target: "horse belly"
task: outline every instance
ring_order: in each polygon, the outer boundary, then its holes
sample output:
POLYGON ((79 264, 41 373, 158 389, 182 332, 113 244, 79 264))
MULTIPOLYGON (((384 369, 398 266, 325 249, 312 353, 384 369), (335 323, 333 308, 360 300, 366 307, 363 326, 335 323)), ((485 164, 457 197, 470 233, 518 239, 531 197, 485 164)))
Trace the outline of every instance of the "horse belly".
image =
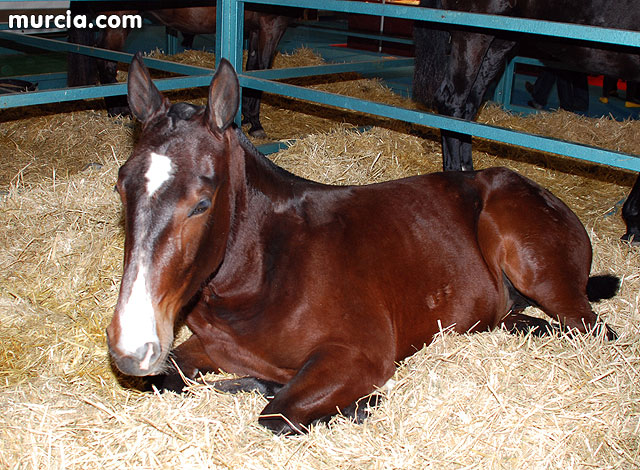
MULTIPOLYGON (((440 330, 450 328, 457 332, 464 333, 494 326, 497 315, 504 314, 504 301, 500 294, 501 280, 488 267, 478 246, 475 225, 479 196, 464 174, 444 173, 388 185, 389 194, 383 186, 380 200, 374 199, 369 207, 362 207, 360 215, 352 215, 350 226, 363 228, 347 236, 341 242, 347 247, 344 251, 345 268, 361 274, 359 281, 354 273, 353 285, 363 285, 362 302, 391 323, 395 342, 395 361, 404 358, 431 341, 440 330)), ((352 288, 349 295, 353 296, 357 290, 352 288)))
POLYGON ((488 329, 494 326, 496 317, 504 310, 504 304, 499 294, 499 283, 489 270, 476 245, 473 243, 464 247, 454 256, 443 256, 443 250, 434 250, 433 255, 422 260, 422 275, 397 293, 404 298, 391 313, 394 319, 396 334, 397 354, 396 361, 406 357, 424 345, 428 345, 439 332, 451 330, 461 334, 488 329))
POLYGON ((200 34, 211 34, 216 32, 216 7, 191 7, 189 8, 165 9, 149 10, 149 13, 162 23, 183 33, 200 34))
POLYGON ((541 41, 532 45, 542 54, 550 56, 555 60, 569 65, 578 70, 592 74, 604 74, 628 80, 640 81, 640 54, 634 52, 620 52, 603 47, 583 47, 551 42, 541 41))

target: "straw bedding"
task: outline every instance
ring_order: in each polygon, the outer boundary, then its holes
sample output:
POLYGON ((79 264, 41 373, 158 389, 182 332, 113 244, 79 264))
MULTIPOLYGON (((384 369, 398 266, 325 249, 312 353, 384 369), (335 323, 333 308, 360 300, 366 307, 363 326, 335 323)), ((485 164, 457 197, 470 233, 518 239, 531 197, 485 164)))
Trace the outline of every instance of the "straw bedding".
MULTIPOLYGON (((63 113, 41 112, 25 117, 16 112, 0 114, 0 144, 4 170, 0 220, 0 468, 302 468, 518 468, 640 468, 640 251, 618 241, 624 229, 615 205, 629 192, 633 174, 479 141, 474 159, 478 168, 501 164, 516 169, 548 188, 572 206, 586 226, 594 246, 594 273, 613 272, 623 280, 619 296, 593 307, 621 336, 613 343, 594 337, 522 337, 499 331, 468 336, 442 332, 432 343, 401 364, 383 401, 362 426, 337 417, 331 424, 313 427, 308 435, 290 438, 275 437, 257 425, 256 418, 266 401, 256 394, 225 395, 195 384, 188 395, 165 394, 157 396, 139 393, 113 371, 107 357, 104 333, 117 297, 123 250, 122 213, 113 187, 118 167, 130 152, 136 129, 129 119, 109 119, 105 113, 76 106, 63 113)), ((359 184, 439 170, 441 164, 437 134, 425 129, 338 112, 268 96, 263 107, 265 127, 272 138, 304 137, 271 158, 291 171, 316 180, 340 184, 359 184), (366 132, 352 129, 366 120, 376 126, 366 132)), ((587 119, 562 112, 521 119, 488 106, 480 118, 486 122, 563 135, 570 131, 588 142, 638 152, 638 123, 587 119)), ((378 83, 349 76, 353 95, 377 90, 391 100, 399 100, 378 83)), ((345 87, 327 82, 316 86, 345 87)))

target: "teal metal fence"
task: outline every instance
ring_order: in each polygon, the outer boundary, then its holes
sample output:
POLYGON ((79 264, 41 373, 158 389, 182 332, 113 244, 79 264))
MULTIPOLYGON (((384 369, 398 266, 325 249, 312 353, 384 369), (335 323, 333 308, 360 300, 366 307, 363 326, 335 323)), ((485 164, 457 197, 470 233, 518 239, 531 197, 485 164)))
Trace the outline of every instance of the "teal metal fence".
MULTIPOLYGON (((407 59, 383 60, 350 64, 333 64, 324 66, 239 73, 241 86, 342 108, 350 109, 471 135, 483 138, 631 170, 640 171, 640 157, 601 149, 424 112, 414 111, 281 83, 276 81, 280 79, 346 71, 376 70, 376 68, 407 65, 407 59)), ((413 7, 393 4, 369 3, 345 0, 251 0, 252 3, 316 9, 435 22, 483 29, 508 31, 609 44, 616 46, 640 48, 640 32, 490 15, 413 7)), ((242 70, 242 51, 244 0, 217 0, 216 61, 225 56, 238 70, 242 70)), ((0 96, 0 109, 11 107, 126 94, 125 84, 99 86, 34 92, 0 96)), ((208 85, 213 70, 146 58, 145 62, 149 67, 185 75, 181 77, 158 80, 158 87, 164 90, 208 85)), ((98 57, 130 62, 132 55, 71 44, 65 42, 24 35, 8 31, 0 31, 0 38, 49 50, 84 53, 98 57)))

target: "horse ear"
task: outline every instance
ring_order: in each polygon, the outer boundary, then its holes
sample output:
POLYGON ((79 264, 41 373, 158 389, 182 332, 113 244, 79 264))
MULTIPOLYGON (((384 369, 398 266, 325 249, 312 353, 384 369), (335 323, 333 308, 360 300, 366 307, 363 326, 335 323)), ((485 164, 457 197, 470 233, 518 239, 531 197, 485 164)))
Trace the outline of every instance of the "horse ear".
POLYGON ((239 84, 236 72, 230 62, 226 59, 222 58, 217 70, 213 77, 209 90, 208 103, 206 109, 205 118, 211 130, 217 133, 223 132, 233 121, 238 110, 239 104, 239 84))
POLYGON ((142 54, 139 52, 135 54, 130 66, 128 77, 128 100, 129 106, 133 115, 144 124, 148 122, 160 112, 165 112, 167 108, 166 100, 154 84, 147 69, 144 65, 142 58, 142 54))

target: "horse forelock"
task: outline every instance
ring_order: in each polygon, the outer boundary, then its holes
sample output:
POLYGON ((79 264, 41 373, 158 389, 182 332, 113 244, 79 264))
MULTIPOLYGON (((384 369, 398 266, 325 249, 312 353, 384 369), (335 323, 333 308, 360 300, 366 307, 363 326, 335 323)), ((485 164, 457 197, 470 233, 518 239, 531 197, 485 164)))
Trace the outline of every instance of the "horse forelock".
POLYGON ((203 107, 194 105, 189 103, 182 102, 178 102, 171 105, 166 115, 173 119, 184 120, 188 120, 205 109, 203 107))

